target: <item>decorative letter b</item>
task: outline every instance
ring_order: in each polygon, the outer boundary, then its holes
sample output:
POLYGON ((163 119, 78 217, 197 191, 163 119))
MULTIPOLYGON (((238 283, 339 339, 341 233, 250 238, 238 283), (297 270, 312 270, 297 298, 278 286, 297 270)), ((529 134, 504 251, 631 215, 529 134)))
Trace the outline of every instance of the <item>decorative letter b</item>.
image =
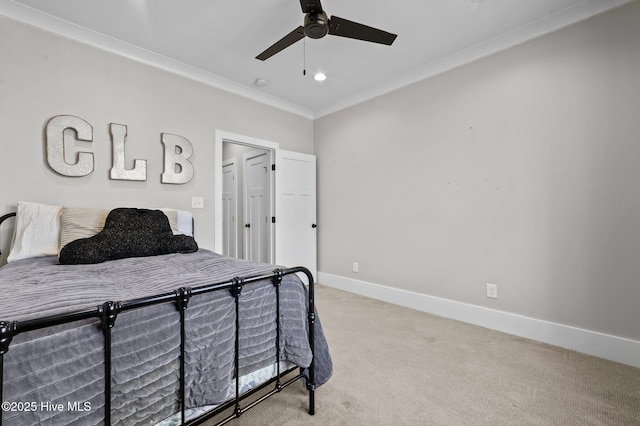
POLYGON ((192 179, 194 172, 193 164, 188 160, 193 153, 193 148, 190 142, 185 138, 181 136, 166 133, 162 133, 161 140, 164 147, 164 171, 161 176, 161 183, 182 184, 188 183, 192 179))

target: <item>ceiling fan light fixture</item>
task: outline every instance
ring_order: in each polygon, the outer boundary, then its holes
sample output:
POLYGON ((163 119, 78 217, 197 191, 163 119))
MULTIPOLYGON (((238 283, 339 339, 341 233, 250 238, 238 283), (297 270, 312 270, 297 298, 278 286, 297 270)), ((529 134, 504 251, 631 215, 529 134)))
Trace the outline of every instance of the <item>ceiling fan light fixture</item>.
POLYGON ((322 73, 323 72, 319 72, 315 74, 313 78, 314 78, 314 80, 318 82, 322 82, 326 80, 327 78, 326 74, 322 73))

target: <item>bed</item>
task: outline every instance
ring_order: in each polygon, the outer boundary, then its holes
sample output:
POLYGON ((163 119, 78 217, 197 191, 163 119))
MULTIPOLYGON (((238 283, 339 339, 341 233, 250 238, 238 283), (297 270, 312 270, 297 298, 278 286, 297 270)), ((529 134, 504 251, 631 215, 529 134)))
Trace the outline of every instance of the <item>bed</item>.
MULTIPOLYGON (((194 251, 127 257, 87 264, 64 264, 60 240, 66 238, 64 208, 58 210, 59 229, 57 253, 21 257, 19 247, 26 234, 20 222, 22 204, 18 203, 18 217, 7 215, 2 217, 16 222, 9 263, 0 268, 0 375, 3 425, 59 424, 78 425, 156 425, 197 424, 223 413, 219 424, 224 424, 291 384, 302 383, 309 394, 309 414, 315 412, 315 390, 330 378, 332 370, 330 354, 315 308, 312 275, 304 268, 275 268, 271 265, 229 258, 201 248, 194 251), (296 274, 307 275, 308 285, 304 284, 296 274)), ((98 222, 90 231, 75 233, 62 249, 94 239, 107 229, 107 225, 95 236, 85 237, 101 227, 98 222)), ((34 234, 55 233, 55 218, 49 218, 45 230, 34 234)), ((182 230, 172 224, 172 234, 177 235, 182 230)))

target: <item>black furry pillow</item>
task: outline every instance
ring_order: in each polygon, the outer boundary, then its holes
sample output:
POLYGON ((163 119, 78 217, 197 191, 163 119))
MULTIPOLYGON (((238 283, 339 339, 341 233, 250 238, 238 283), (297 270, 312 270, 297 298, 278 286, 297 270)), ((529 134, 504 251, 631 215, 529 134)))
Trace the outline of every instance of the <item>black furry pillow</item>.
POLYGON ((100 263, 105 261, 133 257, 142 257, 173 253, 189 253, 197 251, 198 247, 193 237, 182 235, 173 235, 168 219, 163 211, 131 208, 118 208, 111 211, 106 218, 103 230, 92 237, 75 240, 64 246, 60 252, 59 258, 60 264, 89 264, 100 263))

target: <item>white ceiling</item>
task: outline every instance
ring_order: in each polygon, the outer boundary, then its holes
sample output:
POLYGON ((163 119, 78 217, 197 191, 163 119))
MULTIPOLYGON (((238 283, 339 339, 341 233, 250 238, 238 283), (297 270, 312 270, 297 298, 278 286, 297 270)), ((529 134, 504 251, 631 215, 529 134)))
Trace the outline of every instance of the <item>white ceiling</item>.
POLYGON ((322 0, 322 6, 329 16, 335 15, 398 34, 392 47, 329 35, 319 40, 306 38, 263 62, 255 59, 258 54, 302 23, 304 18, 299 0, 0 0, 0 14, 97 47, 141 61, 310 118, 319 117, 571 24, 630 1, 624 0, 322 0), (318 71, 324 71, 328 78, 322 84, 313 80, 312 75, 318 71), (265 87, 255 86, 256 78, 268 81, 265 87))

